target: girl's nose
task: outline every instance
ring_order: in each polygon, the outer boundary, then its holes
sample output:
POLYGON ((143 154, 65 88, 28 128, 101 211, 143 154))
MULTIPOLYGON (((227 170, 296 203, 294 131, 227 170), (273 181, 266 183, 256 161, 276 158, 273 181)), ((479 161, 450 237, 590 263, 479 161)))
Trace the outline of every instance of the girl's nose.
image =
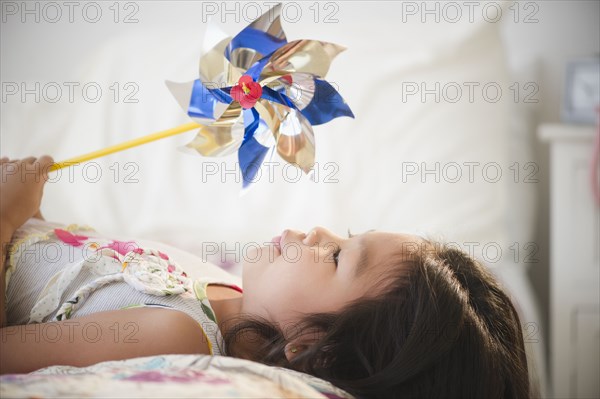
POLYGON ((303 244, 310 246, 314 245, 317 243, 322 244, 326 244, 334 241, 334 235, 328 230, 320 226, 317 226, 308 232, 306 236, 303 240, 303 244))
POLYGON ((286 243, 292 241, 299 242, 303 240, 306 236, 305 234, 300 231, 291 229, 287 229, 282 232, 281 237, 281 243, 285 242, 286 243))
POLYGON ((315 244, 318 240, 317 235, 315 229, 311 229, 306 236, 302 241, 304 245, 311 246, 315 244))

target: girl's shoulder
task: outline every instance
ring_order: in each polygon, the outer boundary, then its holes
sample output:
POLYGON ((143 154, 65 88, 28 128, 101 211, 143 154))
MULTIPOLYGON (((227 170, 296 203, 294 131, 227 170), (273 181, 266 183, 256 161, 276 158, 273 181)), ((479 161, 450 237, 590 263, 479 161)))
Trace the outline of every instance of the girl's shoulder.
POLYGON ((232 284, 226 285, 219 283, 211 283, 207 285, 207 296, 209 301, 229 299, 233 299, 241 297, 242 293, 240 288, 232 284))

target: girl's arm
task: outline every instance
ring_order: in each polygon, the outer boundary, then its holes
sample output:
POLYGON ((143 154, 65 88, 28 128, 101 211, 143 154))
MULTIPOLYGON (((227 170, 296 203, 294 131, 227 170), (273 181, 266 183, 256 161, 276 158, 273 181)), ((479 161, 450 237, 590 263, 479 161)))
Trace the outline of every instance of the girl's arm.
POLYGON ((5 266, 5 260, 8 253, 8 246, 11 240, 14 230, 9 226, 0 221, 0 242, 1 246, 0 253, 1 257, 0 270, 0 328, 6 324, 5 291, 6 287, 5 280, 6 267, 5 266))
MULTIPOLYGON (((26 373, 51 365, 87 366, 102 361, 172 353, 190 353, 209 354, 208 345, 199 324, 185 313, 168 309, 148 308, 136 308, 96 313, 88 316, 57 322, 33 324, 0 328, 0 373, 26 373)), ((0 327, 6 325, 5 302, 5 260, 13 233, 30 218, 38 214, 48 170, 53 163, 52 158, 45 156, 38 159, 32 157, 21 160, 11 161, 5 158, 0 159, 1 174, 0 187, 0 236, 1 241, 0 298, 0 327)))
POLYGON ((58 322, 42 323, 7 327, 0 329, 0 374, 13 373, 27 373, 44 367, 55 365, 88 366, 97 362, 163 354, 210 354, 205 337, 198 323, 185 313, 169 309, 151 308, 133 308, 120 310, 100 312, 86 316, 58 322))
POLYGON ((34 157, 11 161, 7 158, 0 159, 0 168, 1 172, 0 183, 0 237, 1 251, 0 270, 0 328, 6 324, 5 294, 6 287, 5 280, 5 260, 8 253, 8 246, 14 231, 39 212, 44 186, 48 178, 48 171, 53 162, 52 158, 48 156, 43 156, 38 159, 34 157))

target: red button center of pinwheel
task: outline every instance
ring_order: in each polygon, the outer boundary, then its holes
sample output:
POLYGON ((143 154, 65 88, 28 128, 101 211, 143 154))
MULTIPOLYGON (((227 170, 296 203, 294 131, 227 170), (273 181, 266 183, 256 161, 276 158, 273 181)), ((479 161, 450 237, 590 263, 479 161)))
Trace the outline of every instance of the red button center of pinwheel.
POLYGON ((244 75, 240 77, 237 85, 232 87, 230 94, 233 99, 239 102, 241 106, 245 109, 252 108, 261 96, 262 94, 262 88, 259 83, 254 81, 250 75, 244 75))

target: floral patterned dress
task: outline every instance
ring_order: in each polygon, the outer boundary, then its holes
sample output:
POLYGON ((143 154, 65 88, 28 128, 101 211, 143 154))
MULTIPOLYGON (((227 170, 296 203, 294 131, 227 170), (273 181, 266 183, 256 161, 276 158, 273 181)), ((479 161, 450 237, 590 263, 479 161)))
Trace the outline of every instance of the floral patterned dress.
POLYGON ((137 307, 161 307, 184 312, 196 320, 200 325, 211 355, 224 354, 224 345, 216 316, 207 297, 207 288, 209 284, 224 285, 242 293, 241 288, 234 284, 209 277, 191 279, 182 267, 167 254, 155 249, 142 247, 135 241, 120 241, 105 237, 88 226, 71 225, 67 226, 35 219, 31 219, 15 233, 7 258, 6 298, 8 325, 14 325, 73 319, 96 312, 137 307))

